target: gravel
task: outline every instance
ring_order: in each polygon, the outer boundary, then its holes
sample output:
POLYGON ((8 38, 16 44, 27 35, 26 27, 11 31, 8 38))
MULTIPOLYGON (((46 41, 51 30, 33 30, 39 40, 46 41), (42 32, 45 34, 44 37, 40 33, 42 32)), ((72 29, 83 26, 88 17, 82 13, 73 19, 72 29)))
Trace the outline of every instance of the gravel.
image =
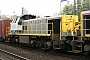
POLYGON ((30 60, 73 60, 73 59, 66 57, 53 55, 49 54, 36 51, 28 50, 16 47, 2 44, 0 44, 0 49, 6 50, 7 51, 21 56, 29 59, 30 60))

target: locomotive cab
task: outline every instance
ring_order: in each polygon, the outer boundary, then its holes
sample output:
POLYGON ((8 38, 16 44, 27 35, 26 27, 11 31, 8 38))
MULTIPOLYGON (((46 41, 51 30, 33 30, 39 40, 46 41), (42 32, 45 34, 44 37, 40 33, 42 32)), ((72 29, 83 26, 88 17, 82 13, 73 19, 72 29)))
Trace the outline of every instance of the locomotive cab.
POLYGON ((22 16, 21 16, 19 20, 18 25, 22 25, 22 21, 30 19, 33 19, 37 17, 33 15, 24 15, 22 16))
POLYGON ((37 17, 35 16, 30 14, 26 14, 26 15, 21 16, 14 19, 13 20, 11 23, 11 32, 12 34, 16 34, 18 30, 19 31, 22 30, 22 23, 24 20, 33 19, 37 17))

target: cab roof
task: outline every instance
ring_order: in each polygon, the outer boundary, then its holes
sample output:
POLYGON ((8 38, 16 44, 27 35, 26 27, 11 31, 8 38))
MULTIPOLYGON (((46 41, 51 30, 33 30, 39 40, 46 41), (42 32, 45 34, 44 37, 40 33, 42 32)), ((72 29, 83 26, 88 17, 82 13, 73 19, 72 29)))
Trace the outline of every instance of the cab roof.
POLYGON ((88 11, 84 11, 83 10, 82 15, 90 15, 90 10, 88 11))

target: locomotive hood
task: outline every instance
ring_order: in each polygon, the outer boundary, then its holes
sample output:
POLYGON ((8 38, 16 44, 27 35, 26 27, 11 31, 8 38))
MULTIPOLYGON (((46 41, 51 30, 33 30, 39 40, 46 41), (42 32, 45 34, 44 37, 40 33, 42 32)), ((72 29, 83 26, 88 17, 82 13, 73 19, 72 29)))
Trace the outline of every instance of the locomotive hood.
POLYGON ((53 20, 62 18, 62 15, 58 15, 58 16, 46 17, 33 19, 24 20, 23 23, 34 22, 40 22, 42 20, 53 20))

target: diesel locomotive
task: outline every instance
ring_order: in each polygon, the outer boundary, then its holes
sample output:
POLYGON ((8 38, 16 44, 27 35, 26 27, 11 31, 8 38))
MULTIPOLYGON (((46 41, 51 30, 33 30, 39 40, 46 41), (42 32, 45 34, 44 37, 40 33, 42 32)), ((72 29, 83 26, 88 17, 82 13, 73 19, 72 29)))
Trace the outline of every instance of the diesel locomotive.
POLYGON ((5 37, 1 36, 2 37, 1 40, 6 41, 10 41, 12 44, 12 42, 15 43, 22 43, 30 45, 30 46, 40 48, 45 50, 49 49, 53 49, 56 50, 56 49, 65 51, 69 52, 78 53, 82 52, 86 52, 90 50, 90 25, 89 27, 90 23, 89 25, 90 19, 90 11, 83 11, 83 13, 82 11, 80 15, 81 20, 79 22, 78 20, 78 16, 74 15, 64 15, 52 16, 48 16, 41 18, 36 18, 36 16, 32 15, 24 15, 12 20, 12 23, 11 21, 10 26, 6 26, 7 35, 5 37))

